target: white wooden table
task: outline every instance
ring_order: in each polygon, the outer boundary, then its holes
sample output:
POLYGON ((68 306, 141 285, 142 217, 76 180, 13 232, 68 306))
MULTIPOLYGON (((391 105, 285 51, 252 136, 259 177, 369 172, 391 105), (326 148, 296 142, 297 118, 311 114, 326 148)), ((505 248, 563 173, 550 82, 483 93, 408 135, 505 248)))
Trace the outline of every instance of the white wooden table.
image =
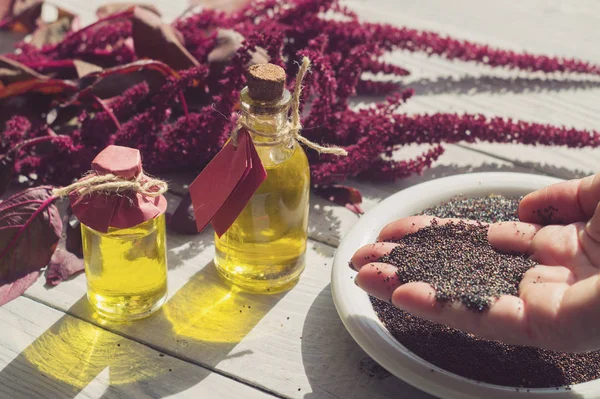
MULTIPOLYGON (((211 231, 194 237, 169 236, 169 301, 158 314, 133 324, 106 324, 94 317, 86 303, 84 274, 53 289, 46 289, 41 278, 25 295, 0 308, 0 397, 15 399, 58 398, 340 398, 431 398, 379 368, 348 335, 335 311, 329 286, 332 258, 340 239, 359 216, 314 196, 312 203, 307 270, 294 290, 275 296, 255 296, 232 292, 219 281, 211 261, 214 249, 211 231)), ((594 1, 544 0, 519 1, 443 0, 352 0, 347 3, 365 19, 434 30, 459 37, 511 49, 576 57, 600 64, 600 4, 594 1)), ((402 110, 408 112, 474 112, 600 130, 600 78, 552 76, 506 71, 398 52, 388 58, 413 72, 405 81, 418 92, 402 110)), ((600 149, 573 150, 512 145, 448 145, 446 153, 422 176, 415 176, 387 185, 349 182, 363 191, 365 211, 393 192, 429 179, 452 174, 496 170, 539 173, 570 178, 600 171, 600 149)), ((80 14, 84 23, 90 23, 100 0, 52 0, 80 14)), ((185 0, 161 0, 155 2, 168 20, 178 15, 186 6, 185 0)), ((399 156, 415 155, 420 149, 413 147, 400 151, 399 156)), ((169 196, 172 208, 180 201, 176 194, 169 196)))

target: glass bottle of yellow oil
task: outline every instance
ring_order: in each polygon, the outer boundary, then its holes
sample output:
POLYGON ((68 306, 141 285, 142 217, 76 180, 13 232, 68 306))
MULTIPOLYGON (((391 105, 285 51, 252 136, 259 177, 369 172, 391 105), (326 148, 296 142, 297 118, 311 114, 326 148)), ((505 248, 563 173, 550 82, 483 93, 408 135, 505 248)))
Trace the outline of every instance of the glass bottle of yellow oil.
POLYGON ((272 64, 260 64, 250 67, 248 74, 248 86, 242 90, 240 97, 244 120, 268 176, 261 185, 227 232, 220 237, 215 235, 216 252, 215 257, 216 268, 225 279, 245 290, 266 293, 277 293, 295 286, 305 266, 309 201, 310 171, 306 154, 297 141, 289 138, 288 123, 288 114, 291 102, 291 94, 284 88, 285 74, 284 69, 272 64))
POLYGON ((140 150, 120 146, 110 145, 98 154, 92 162, 92 170, 84 177, 70 186, 55 191, 55 195, 69 196, 72 210, 81 223, 82 242, 85 272, 88 286, 87 295, 94 310, 103 318, 115 321, 127 321, 146 317, 161 307, 167 297, 167 270, 165 214, 167 202, 163 194, 168 188, 167 183, 143 174, 140 150))
POLYGON ((82 238, 84 261, 88 289, 87 296, 94 309, 104 318, 125 321, 146 317, 158 309, 166 301, 167 295, 166 236, 165 215, 161 215, 133 227, 124 229, 110 228, 107 233, 100 233, 82 223, 82 238))

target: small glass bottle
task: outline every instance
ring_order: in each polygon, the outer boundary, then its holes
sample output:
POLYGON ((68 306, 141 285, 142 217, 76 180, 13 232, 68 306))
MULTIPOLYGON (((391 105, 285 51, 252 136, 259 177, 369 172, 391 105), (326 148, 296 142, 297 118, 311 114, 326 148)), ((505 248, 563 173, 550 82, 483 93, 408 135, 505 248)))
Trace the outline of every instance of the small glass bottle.
POLYGON ((267 177, 229 229, 220 238, 215 234, 216 253, 215 258, 216 268, 225 279, 245 290, 266 293, 277 293, 293 287, 297 282, 305 266, 309 201, 310 173, 307 157, 301 146, 286 133, 291 97, 289 91, 284 88, 285 71, 272 63, 251 66, 248 72, 248 86, 242 90, 240 97, 243 116, 263 165, 267 173, 267 177))
POLYGON ((85 270, 87 281, 87 296, 94 309, 104 318, 125 321, 146 317, 160 308, 167 298, 167 274, 165 214, 161 215, 133 227, 124 229, 112 228, 106 233, 99 232, 82 223, 82 239, 85 270))
MULTIPOLYGON (((165 217, 166 203, 164 196, 147 196, 131 190, 121 190, 113 193, 104 191, 96 192, 79 197, 76 192, 71 198, 72 210, 81 222, 81 229, 85 272, 87 280, 87 296, 94 310, 103 318, 115 321, 126 321, 138 319, 148 316, 160 308, 167 298, 167 270, 165 217)), ((96 157, 92 164, 92 176, 100 176, 110 173, 124 180, 147 181, 147 177, 142 174, 140 151, 125 147, 109 146, 96 157)))

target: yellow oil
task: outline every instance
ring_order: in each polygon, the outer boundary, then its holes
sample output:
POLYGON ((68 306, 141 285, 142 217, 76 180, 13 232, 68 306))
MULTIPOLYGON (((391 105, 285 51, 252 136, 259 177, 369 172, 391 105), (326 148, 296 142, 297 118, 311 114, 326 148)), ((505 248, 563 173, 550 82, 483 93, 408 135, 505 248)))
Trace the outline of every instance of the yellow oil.
POLYGON ((102 317, 117 321, 126 321, 146 317, 155 311, 165 302, 167 295, 166 230, 164 213, 162 215, 131 228, 123 229, 110 228, 107 233, 100 233, 82 224, 82 236, 85 270, 88 288, 87 293, 91 305, 102 317))
MULTIPOLYGON (((305 266, 305 253, 307 241, 307 231, 310 175, 308 161, 303 149, 294 141, 292 145, 257 146, 257 150, 267 173, 267 178, 262 184, 228 231, 220 238, 215 235, 216 252, 215 261, 217 269, 225 279, 245 290, 267 293, 277 293, 290 288, 295 285, 305 266)), ((255 142, 268 140, 255 136, 255 142)))

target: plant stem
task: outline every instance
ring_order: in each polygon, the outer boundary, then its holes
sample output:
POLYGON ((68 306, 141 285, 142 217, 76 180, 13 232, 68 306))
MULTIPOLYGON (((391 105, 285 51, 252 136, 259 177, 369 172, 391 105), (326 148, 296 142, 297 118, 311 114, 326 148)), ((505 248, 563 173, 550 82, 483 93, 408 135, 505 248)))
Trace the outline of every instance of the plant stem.
POLYGON ((58 135, 50 136, 51 135, 47 136, 38 137, 23 141, 24 142, 20 143, 14 148, 10 151, 14 151, 15 154, 19 151, 26 147, 34 145, 36 145, 43 142, 50 141, 58 139, 70 139, 70 137, 65 135, 58 135))

